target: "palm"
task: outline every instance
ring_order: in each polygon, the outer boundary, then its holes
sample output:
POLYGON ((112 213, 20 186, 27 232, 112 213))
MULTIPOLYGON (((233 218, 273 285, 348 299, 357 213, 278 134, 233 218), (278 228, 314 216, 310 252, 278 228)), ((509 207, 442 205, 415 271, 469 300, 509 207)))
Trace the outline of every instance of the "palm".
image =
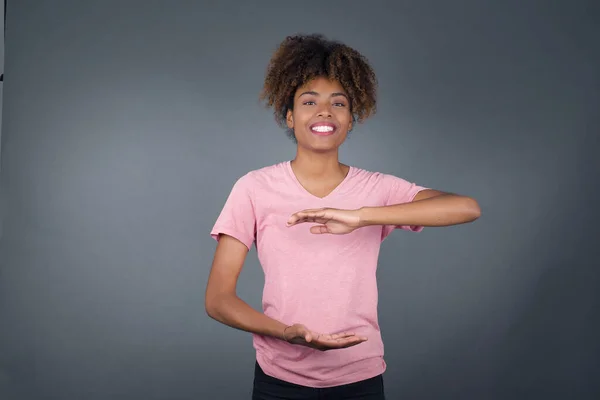
POLYGON ((367 338, 358 336, 350 332, 346 332, 335 334, 320 334, 308 329, 303 325, 297 324, 291 327, 289 342, 295 344, 313 348, 319 350, 324 351, 349 347, 359 344, 368 339, 367 338))

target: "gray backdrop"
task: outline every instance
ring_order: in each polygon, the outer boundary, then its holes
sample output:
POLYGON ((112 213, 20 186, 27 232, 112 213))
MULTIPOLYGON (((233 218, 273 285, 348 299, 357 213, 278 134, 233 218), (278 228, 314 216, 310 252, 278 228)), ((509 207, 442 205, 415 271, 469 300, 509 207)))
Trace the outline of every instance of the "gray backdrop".
MULTIPOLYGON (((4 1, 0 1, 0 73, 3 74, 4 72, 4 1)), ((2 133, 2 121, 3 87, 3 81, 0 81, 0 140, 2 133)), ((2 234, 2 222, 0 216, 0 239, 2 234)), ((0 192, 0 210, 2 206, 2 195, 0 192)), ((1 139, 0 141, 0 167, 1 165, 1 139)), ((0 168, 0 174, 1 172, 1 166, 0 168)), ((1 174, 0 177, 1 180, 1 174)))
MULTIPOLYGON (((299 32, 321 32, 355 46, 373 62, 381 84, 378 116, 355 130, 341 152, 342 161, 363 168, 391 173, 427 186, 475 196, 484 212, 475 224, 410 233, 398 231, 383 243, 380 262, 380 315, 389 367, 385 375, 389 399, 591 399, 600 394, 598 230, 596 224, 598 166, 593 159, 598 146, 599 73, 597 2, 471 1, 329 2, 149 1, 17 1, 8 3, 5 98, 2 143, 3 227, 0 278, 0 400, 250 399, 254 358, 250 335, 216 323, 204 315, 203 296, 215 244, 208 234, 235 180, 249 170, 293 158, 296 148, 257 100, 269 56, 284 36, 299 32)), ((259 308, 263 277, 253 249, 239 281, 239 295, 259 308)))

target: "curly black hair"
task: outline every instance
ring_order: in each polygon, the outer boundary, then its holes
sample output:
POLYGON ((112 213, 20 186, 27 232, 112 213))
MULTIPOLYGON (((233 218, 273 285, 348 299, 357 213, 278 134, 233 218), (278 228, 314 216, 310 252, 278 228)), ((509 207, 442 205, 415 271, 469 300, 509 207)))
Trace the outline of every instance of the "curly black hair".
MULTIPOLYGON (((377 80, 373 69, 366 58, 356 50, 338 41, 326 39, 323 34, 311 34, 289 36, 281 42, 271 58, 268 66, 263 88, 259 99, 266 101, 266 106, 273 108, 275 118, 279 126, 286 129, 286 112, 293 109, 294 97, 297 89, 314 78, 323 77, 338 81, 347 93, 350 99, 350 108, 354 122, 362 122, 376 111, 377 80)), ((295 139, 294 133, 287 129, 290 138, 295 139)))

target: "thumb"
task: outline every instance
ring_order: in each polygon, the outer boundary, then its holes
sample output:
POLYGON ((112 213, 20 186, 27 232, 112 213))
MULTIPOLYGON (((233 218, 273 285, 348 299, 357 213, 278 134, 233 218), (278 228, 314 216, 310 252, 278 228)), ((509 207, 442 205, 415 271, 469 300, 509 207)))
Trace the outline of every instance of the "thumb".
POLYGON ((299 324, 295 324, 294 326, 293 337, 296 338, 301 338, 308 342, 311 340, 310 331, 303 325, 299 324))
POLYGON ((301 324, 298 328, 298 335, 299 337, 303 337, 306 342, 311 342, 312 340, 312 335, 309 329, 302 325, 301 324))
POLYGON ((314 234, 324 234, 329 233, 329 230, 327 226, 323 225, 315 225, 317 226, 313 226, 310 228, 310 232, 314 234))

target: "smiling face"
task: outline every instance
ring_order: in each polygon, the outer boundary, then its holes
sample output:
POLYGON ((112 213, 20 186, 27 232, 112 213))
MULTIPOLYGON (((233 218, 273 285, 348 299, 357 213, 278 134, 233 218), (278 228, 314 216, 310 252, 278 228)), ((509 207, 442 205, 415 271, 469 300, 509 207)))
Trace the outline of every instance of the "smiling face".
POLYGON ((322 77, 314 79, 299 87, 294 96, 294 103, 293 110, 287 110, 287 126, 293 130, 299 146, 312 151, 321 152, 336 150, 345 140, 348 132, 352 127, 352 117, 349 98, 339 82, 322 77))

